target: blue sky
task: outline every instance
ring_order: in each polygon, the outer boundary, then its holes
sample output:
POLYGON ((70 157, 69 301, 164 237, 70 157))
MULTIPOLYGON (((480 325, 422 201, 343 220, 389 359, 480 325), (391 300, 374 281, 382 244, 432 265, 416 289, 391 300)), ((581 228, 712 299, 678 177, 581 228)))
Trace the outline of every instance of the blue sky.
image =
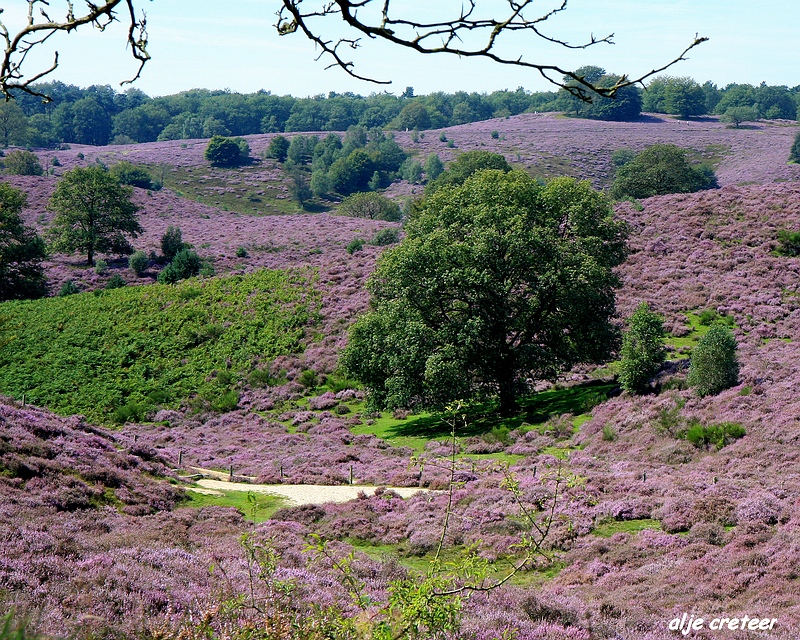
MULTIPOLYGON (((152 59, 135 85, 153 97, 198 87, 246 92, 264 89, 282 95, 309 96, 333 91, 366 94, 376 91, 400 92, 412 85, 418 95, 438 91, 487 91, 522 86, 532 91, 552 88, 535 72, 513 67, 501 67, 490 62, 441 56, 425 56, 370 41, 353 55, 360 73, 392 81, 387 87, 353 80, 339 69, 325 70, 326 63, 316 60, 315 46, 300 34, 280 38, 273 29, 279 4, 274 0, 138 0, 147 13, 152 59)), ((549 34, 575 42, 615 33, 615 46, 598 45, 586 51, 570 52, 530 37, 507 42, 508 50, 527 59, 573 68, 592 63, 613 72, 639 76, 674 58, 698 34, 711 39, 690 53, 690 59, 672 68, 669 73, 724 85, 735 82, 798 86, 800 17, 794 0, 637 0, 570 0, 569 9, 551 21, 549 34)), ((61 68, 50 78, 82 86, 118 83, 134 74, 136 66, 124 46, 124 32, 118 28, 102 32, 85 31, 53 39, 61 57, 61 68)), ((394 0, 414 11, 430 9, 432 0, 394 0)), ((11 28, 24 3, 17 0, 17 6, 4 6, 6 23, 11 28)), ((31 59, 29 69, 49 63, 49 56, 31 59)), ((437 7, 462 5, 460 1, 437 0, 437 7)), ((340 25, 333 20, 325 24, 337 34, 340 25)), ((502 0, 480 0, 488 4, 505 5, 502 0)), ((553 7, 553 0, 543 0, 542 6, 553 7)), ((63 2, 51 0, 51 8, 63 2)))

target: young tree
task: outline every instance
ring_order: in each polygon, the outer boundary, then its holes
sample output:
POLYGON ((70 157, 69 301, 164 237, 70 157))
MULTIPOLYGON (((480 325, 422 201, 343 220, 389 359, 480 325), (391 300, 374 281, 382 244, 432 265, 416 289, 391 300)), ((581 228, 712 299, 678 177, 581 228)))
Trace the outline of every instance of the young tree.
POLYGON ((287 155, 290 144, 288 139, 281 135, 277 135, 271 139, 266 151, 266 157, 275 159, 283 163, 287 158, 287 155))
POLYGON ((559 372, 579 362, 600 362, 607 358, 617 341, 618 333, 610 321, 615 311, 615 290, 620 284, 612 270, 625 259, 626 225, 615 219, 608 199, 585 183, 562 177, 542 186, 525 172, 479 171, 462 185, 441 189, 425 200, 406 226, 407 236, 398 246, 383 253, 368 286, 372 309, 354 324, 341 360, 345 370, 367 386, 372 404, 381 407, 421 406, 441 407, 455 400, 498 395, 502 414, 514 412, 518 394, 527 387, 528 379, 552 378, 559 372))
POLYGON ((738 384, 739 366, 737 355, 737 342, 734 335, 728 328, 721 325, 714 325, 709 330, 707 334, 700 339, 691 356, 691 362, 687 381, 690 386, 695 388, 699 396, 714 395, 725 389, 738 384))
POLYGON ((19 144, 24 142, 27 137, 28 129, 28 120, 20 106, 14 101, 0 101, 0 140, 2 140, 3 147, 8 147, 10 143, 19 144))
POLYGON ((235 166, 242 163, 246 160, 249 153, 249 147, 243 139, 239 138, 229 138, 219 135, 214 135, 210 140, 204 153, 205 159, 209 161, 212 166, 223 167, 235 166))
POLYGON ((41 263, 46 257, 45 242, 34 231, 23 224, 20 214, 27 203, 26 194, 4 182, 0 182, 0 301, 40 297, 46 294, 46 281, 41 263))
POLYGON ((727 109, 720 119, 723 121, 732 123, 737 130, 743 122, 752 122, 758 120, 758 115, 753 107, 741 106, 734 106, 727 109))
POLYGON ((131 201, 133 191, 131 187, 123 185, 103 167, 96 165, 85 168, 75 168, 65 173, 50 199, 47 207, 57 213, 49 230, 53 250, 71 253, 79 250, 87 254, 87 265, 93 265, 96 252, 114 252, 129 255, 134 250, 125 236, 134 237, 143 232, 137 218, 138 207, 131 201))
POLYGON ((181 230, 178 226, 169 225, 167 229, 161 238, 160 243, 162 254, 166 259, 170 261, 181 251, 185 248, 185 244, 183 243, 181 230))
POLYGON ((347 197, 342 202, 338 210, 339 213, 344 215, 369 219, 391 221, 398 221, 402 218, 402 214, 399 205, 395 202, 375 192, 360 192, 347 197))
POLYGON ((503 155, 487 151, 477 150, 471 150, 463 153, 450 163, 445 171, 440 174, 435 180, 429 180, 426 190, 429 194, 446 185, 461 185, 472 175, 476 172, 483 169, 494 169, 507 172, 512 169, 503 155))
POLYGON ((666 351, 664 345, 664 330, 662 317, 651 311, 648 304, 643 302, 639 305, 630 318, 628 331, 624 334, 621 355, 621 366, 619 378, 621 386, 628 391, 637 392, 644 391, 651 379, 658 371, 666 356, 666 351))

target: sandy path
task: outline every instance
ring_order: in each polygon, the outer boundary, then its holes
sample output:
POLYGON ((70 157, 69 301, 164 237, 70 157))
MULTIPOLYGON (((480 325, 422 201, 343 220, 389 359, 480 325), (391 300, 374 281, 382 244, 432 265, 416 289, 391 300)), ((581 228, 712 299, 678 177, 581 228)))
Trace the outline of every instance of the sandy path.
MULTIPOLYGON (((371 495, 377 487, 368 485, 340 486, 310 485, 269 485, 231 482, 209 479, 201 479, 196 483, 205 490, 222 491, 234 491, 266 493, 282 497, 294 505, 319 504, 327 502, 346 502, 357 498, 360 491, 371 495)), ((410 497, 420 492, 427 492, 429 489, 403 487, 399 488, 387 487, 404 498, 410 497)))

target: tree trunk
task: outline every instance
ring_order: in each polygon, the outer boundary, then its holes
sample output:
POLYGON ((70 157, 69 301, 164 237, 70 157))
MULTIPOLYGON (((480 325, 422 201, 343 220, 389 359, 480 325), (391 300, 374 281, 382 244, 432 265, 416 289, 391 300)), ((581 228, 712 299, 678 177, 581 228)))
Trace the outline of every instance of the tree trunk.
POLYGON ((510 416, 515 414, 519 409, 519 404, 517 403, 515 389, 514 378, 513 374, 504 376, 499 382, 500 415, 505 416, 510 416))
POLYGON ((89 246, 88 248, 87 255, 87 265, 90 266, 94 266, 94 253, 93 246, 89 246))

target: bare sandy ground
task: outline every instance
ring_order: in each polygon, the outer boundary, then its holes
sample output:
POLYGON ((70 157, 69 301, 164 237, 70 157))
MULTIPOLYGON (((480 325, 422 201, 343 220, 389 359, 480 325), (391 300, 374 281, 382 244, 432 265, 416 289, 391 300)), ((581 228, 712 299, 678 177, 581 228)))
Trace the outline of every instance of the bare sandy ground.
MULTIPOLYGON (((235 491, 263 493, 271 494, 284 498, 290 503, 294 505, 319 504, 329 502, 346 502, 357 498, 359 493, 363 492, 368 495, 374 493, 376 486, 362 485, 327 486, 323 485, 270 485, 233 482, 211 479, 201 479, 196 482, 201 489, 191 489, 202 493, 215 495, 227 491, 235 491)), ((386 487, 406 499, 420 492, 427 492, 427 489, 402 487, 386 487)))

